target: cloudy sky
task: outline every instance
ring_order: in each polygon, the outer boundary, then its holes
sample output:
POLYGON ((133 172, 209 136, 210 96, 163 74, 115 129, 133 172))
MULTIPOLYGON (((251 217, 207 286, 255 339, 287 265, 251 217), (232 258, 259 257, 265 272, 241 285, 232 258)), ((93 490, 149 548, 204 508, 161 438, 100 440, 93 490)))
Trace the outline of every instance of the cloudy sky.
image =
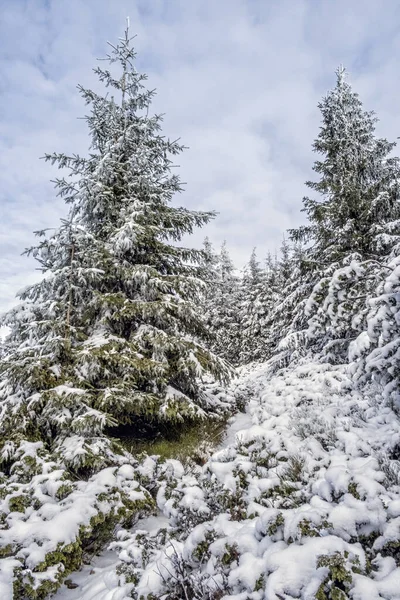
POLYGON ((165 113, 165 133, 190 147, 179 160, 181 177, 187 183, 185 193, 176 201, 189 207, 219 210, 219 218, 193 238, 197 246, 207 233, 217 247, 225 239, 238 266, 242 266, 255 245, 261 258, 278 248, 285 230, 300 223, 304 181, 310 177, 313 155, 310 148, 319 126, 318 100, 334 83, 334 69, 343 63, 351 73, 351 80, 367 108, 376 110, 381 120, 377 132, 392 139, 400 136, 399 92, 400 8, 399 0, 385 0, 383 7, 375 0, 171 0, 0 0, 0 312, 13 304, 16 291, 38 277, 34 261, 20 256, 24 248, 34 243, 33 231, 56 225, 65 212, 62 202, 54 196, 51 180, 56 172, 39 158, 47 151, 85 152, 88 144, 84 122, 78 118, 86 112, 75 84, 96 85, 91 69, 107 50, 106 40, 115 41, 123 32, 126 16, 130 15, 131 28, 137 35, 138 68, 149 74, 149 86, 158 90, 153 110, 165 113))

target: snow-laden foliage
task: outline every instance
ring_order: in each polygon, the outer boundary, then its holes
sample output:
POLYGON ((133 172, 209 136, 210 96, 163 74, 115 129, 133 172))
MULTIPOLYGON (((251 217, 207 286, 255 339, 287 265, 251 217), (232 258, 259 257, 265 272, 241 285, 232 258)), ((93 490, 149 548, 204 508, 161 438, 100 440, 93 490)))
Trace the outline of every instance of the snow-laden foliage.
MULTIPOLYGON (((23 442, 17 447, 11 443, 4 447, 2 459, 12 463, 9 477, 2 476, 0 482, 0 513, 2 526, 0 533, 0 596, 6 600, 27 598, 40 599, 55 591, 68 574, 81 566, 82 560, 91 556, 108 541, 116 524, 121 523, 129 524, 136 515, 153 511, 154 502, 149 492, 142 486, 138 464, 127 456, 119 458, 119 463, 100 471, 86 481, 73 478, 58 456, 47 451, 43 442, 23 442)), ((77 440, 69 438, 71 452, 85 452, 77 440)))
MULTIPOLYGON (((398 599, 399 584, 400 471, 397 458, 400 441, 400 423, 374 386, 361 393, 354 390, 346 367, 315 363, 304 363, 272 377, 269 364, 242 376, 236 390, 249 398, 248 417, 242 420, 244 428, 236 434, 236 440, 217 451, 203 467, 189 471, 176 461, 168 461, 155 498, 162 517, 156 527, 154 521, 135 530, 121 529, 110 548, 120 556, 103 574, 103 591, 95 598, 105 600, 120 590, 122 598, 164 600, 187 599, 286 600, 300 598, 307 600, 363 600, 398 599)), ((143 466, 152 480, 158 461, 149 457, 143 466)), ((82 600, 91 600, 89 575, 78 596, 82 600)), ((57 598, 70 598, 63 591, 57 598)))
POLYGON ((82 87, 78 88, 90 110, 86 120, 91 138, 87 157, 55 153, 44 157, 62 171, 54 185, 69 207, 69 215, 54 232, 38 232, 41 242, 27 252, 36 258, 44 275, 41 281, 20 292, 20 304, 3 317, 1 324, 11 328, 1 352, 0 381, 0 550, 3 557, 0 582, 9 587, 0 596, 9 599, 12 576, 15 598, 42 598, 55 589, 70 571, 80 567, 84 552, 93 551, 112 535, 114 526, 154 506, 148 491, 142 485, 139 464, 125 452, 117 438, 128 429, 131 439, 145 431, 157 436, 164 426, 180 428, 211 416, 219 418, 233 407, 222 389, 230 375, 230 366, 207 348, 208 331, 200 308, 205 286, 201 279, 203 252, 182 246, 181 239, 212 219, 215 213, 192 211, 170 205, 174 195, 181 191, 179 176, 172 171, 172 159, 182 151, 181 145, 162 136, 160 116, 151 114, 152 92, 145 89, 145 76, 135 71, 135 54, 127 31, 116 46, 111 45, 110 56, 94 71, 107 90, 104 96, 82 87))
MULTIPOLYGON (((318 197, 303 199, 303 210, 307 215, 308 223, 289 232, 292 245, 283 244, 277 271, 278 282, 272 303, 268 295, 258 308, 263 337, 266 341, 262 358, 274 357, 277 366, 286 365, 309 352, 326 360, 339 364, 346 361, 349 344, 365 329, 368 300, 385 274, 384 263, 398 240, 400 216, 399 183, 400 170, 398 158, 390 156, 395 144, 375 136, 376 117, 374 113, 364 111, 360 100, 347 81, 344 69, 337 70, 337 84, 319 104, 323 123, 312 148, 322 156, 314 164, 313 170, 320 176, 318 180, 305 183, 318 197)), ((253 351, 253 361, 259 353, 253 351)))
POLYGON ((207 287, 204 301, 205 317, 210 336, 210 346, 214 352, 234 365, 238 365, 240 361, 240 354, 242 343, 241 316, 240 305, 241 293, 240 280, 236 273, 225 242, 223 244, 219 253, 215 253, 208 239, 204 241, 205 261, 203 277, 207 287))
POLYGON ((179 177, 171 172, 171 160, 183 149, 178 143, 167 140, 161 133, 161 116, 150 116, 152 93, 143 86, 145 77, 137 72, 134 65, 135 55, 127 33, 117 46, 111 46, 110 69, 98 67, 94 72, 111 92, 103 97, 81 86, 80 91, 91 110, 86 118, 91 138, 90 154, 85 158, 54 153, 45 157, 70 175, 56 180, 56 187, 70 208, 69 218, 49 237, 44 236, 39 246, 30 250, 43 268, 44 279, 21 293, 21 304, 4 318, 3 323, 11 327, 6 356, 1 366, 0 402, 1 446, 21 439, 42 440, 75 470, 104 466, 111 442, 104 434, 121 425, 131 425, 133 436, 146 423, 175 422, 204 418, 208 404, 200 380, 208 374, 225 383, 230 371, 225 362, 207 349, 200 340, 207 337, 207 329, 199 308, 204 286, 199 278, 203 252, 179 246, 181 238, 209 221, 213 214, 172 207, 170 201, 181 189, 179 177), (79 451, 71 451, 72 440, 78 440, 79 451), (100 443, 103 452, 96 452, 100 443))
POLYGON ((397 245, 385 265, 382 280, 376 290, 376 295, 368 299, 368 308, 365 319, 367 324, 366 330, 362 332, 350 346, 350 357, 354 378, 361 387, 372 380, 381 385, 384 397, 390 401, 396 413, 400 415, 400 249, 397 245))
POLYGON ((266 317, 269 307, 266 301, 266 296, 268 289, 268 274, 266 270, 262 268, 257 258, 256 251, 254 248, 248 263, 245 267, 241 284, 242 289, 240 306, 241 318, 241 337, 240 364, 246 364, 252 361, 260 360, 263 356, 263 351, 266 341, 266 317))
MULTIPOLYGON (((383 139, 376 138, 374 134, 377 118, 373 112, 364 111, 361 101, 346 79, 346 71, 341 67, 337 72, 337 84, 319 104, 322 117, 322 125, 312 148, 324 158, 315 162, 313 169, 320 177, 318 181, 306 183, 309 188, 321 195, 318 199, 304 198, 304 209, 310 223, 291 232, 294 238, 313 241, 313 258, 320 260, 322 266, 333 263, 340 258, 357 251, 363 256, 368 255, 375 244, 374 237, 378 232, 383 233, 382 225, 389 220, 388 210, 398 215, 398 158, 388 158, 396 144, 383 139)), ((390 244, 389 236, 385 243, 381 234, 382 246, 390 244)))
POLYGON ((400 167, 398 158, 389 156, 396 144, 375 136, 376 116, 371 112, 364 111, 361 101, 346 79, 345 69, 338 69, 336 87, 320 103, 322 126, 313 147, 323 158, 314 163, 314 171, 321 177, 315 182, 307 182, 309 187, 320 194, 320 198, 303 200, 309 223, 292 232, 292 238, 310 243, 307 253, 311 266, 313 289, 305 306, 306 314, 310 321, 307 337, 315 352, 320 352, 325 359, 338 362, 346 361, 349 343, 366 328, 366 312, 367 300, 385 274, 383 263, 398 239, 400 211, 400 167))
POLYGON ((266 331, 264 335, 266 339, 266 347, 263 357, 273 360, 275 370, 282 368, 304 356, 307 350, 306 341, 307 318, 305 314, 305 306, 310 287, 310 274, 309 265, 303 248, 300 243, 290 247, 288 243, 284 242, 281 249, 281 256, 278 262, 275 276, 277 284, 274 296, 275 300, 270 307, 266 320, 266 331))

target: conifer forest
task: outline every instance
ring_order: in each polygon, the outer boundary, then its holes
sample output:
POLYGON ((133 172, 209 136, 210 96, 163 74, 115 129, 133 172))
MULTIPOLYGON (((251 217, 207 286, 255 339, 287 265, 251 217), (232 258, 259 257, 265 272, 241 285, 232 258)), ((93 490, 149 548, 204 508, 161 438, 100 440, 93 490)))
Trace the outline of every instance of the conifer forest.
POLYGON ((0 600, 364 600, 400 600, 400 165, 395 141, 377 136, 378 115, 366 109, 344 66, 330 74, 330 88, 318 104, 320 125, 315 132, 313 175, 302 203, 302 224, 285 232, 279 251, 263 256, 255 247, 243 269, 232 260, 229 244, 217 245, 205 235, 202 248, 190 243, 191 235, 221 215, 179 204, 183 188, 178 165, 184 142, 170 140, 163 132, 163 117, 153 110, 154 93, 139 66, 132 30, 127 27, 123 36, 106 47, 104 59, 93 66, 97 91, 79 84, 87 153, 82 155, 49 148, 43 159, 53 167, 54 195, 67 205, 54 230, 37 231, 37 243, 25 252, 34 259, 42 276, 22 290, 12 308, 0 317, 5 333, 0 351, 0 600))

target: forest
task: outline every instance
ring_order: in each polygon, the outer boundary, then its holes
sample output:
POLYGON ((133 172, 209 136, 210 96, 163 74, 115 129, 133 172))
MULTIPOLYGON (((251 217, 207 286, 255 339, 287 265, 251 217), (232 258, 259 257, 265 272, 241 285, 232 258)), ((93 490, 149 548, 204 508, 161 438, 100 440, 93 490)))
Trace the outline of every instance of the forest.
POLYGON ((184 145, 163 136, 162 116, 152 112, 153 91, 147 88, 146 75, 137 71, 135 50, 128 29, 94 70, 104 94, 77 86, 86 108, 87 155, 51 153, 43 157, 55 167, 55 194, 63 199, 69 211, 54 231, 37 231, 37 244, 25 252, 36 259, 43 277, 20 293, 16 305, 0 318, 8 333, 0 348, 0 597, 5 600, 148 600, 395 600, 400 598, 400 167, 395 142, 376 137, 377 115, 365 109, 344 67, 337 68, 330 91, 319 101, 320 127, 314 142, 314 178, 307 182, 310 196, 303 199, 304 224, 285 233, 279 253, 260 257, 255 247, 243 271, 235 266, 225 243, 218 249, 207 237, 201 248, 190 247, 190 235, 219 215, 178 206, 183 185, 175 166, 184 145))

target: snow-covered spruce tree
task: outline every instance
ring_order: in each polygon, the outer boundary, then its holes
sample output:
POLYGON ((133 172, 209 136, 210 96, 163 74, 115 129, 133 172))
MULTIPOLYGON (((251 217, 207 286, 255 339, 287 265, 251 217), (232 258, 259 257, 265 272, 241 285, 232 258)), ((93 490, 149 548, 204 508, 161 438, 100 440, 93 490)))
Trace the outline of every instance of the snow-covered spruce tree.
POLYGON ((346 360, 349 342, 362 330, 367 297, 381 276, 380 261, 387 253, 399 232, 398 221, 400 216, 399 191, 399 160, 388 156, 396 144, 375 137, 376 118, 373 112, 365 112, 360 100, 347 81, 345 70, 341 68, 337 71, 336 87, 318 104, 322 114, 322 126, 312 148, 324 157, 316 161, 313 168, 320 177, 316 182, 307 182, 308 187, 319 195, 317 199, 304 198, 304 209, 310 223, 291 232, 292 239, 307 244, 305 255, 309 266, 306 289, 309 299, 306 305, 306 315, 310 320, 307 336, 313 350, 333 362, 346 360))
POLYGON ((258 300, 264 309, 260 314, 260 335, 258 344, 259 348, 257 353, 260 361, 269 359, 274 349, 274 336, 271 334, 275 324, 272 320, 272 315, 281 301, 282 281, 282 275, 280 271, 280 265, 281 263, 276 254, 273 258, 269 253, 265 262, 263 282, 259 287, 258 300))
POLYGON ((208 237, 205 237, 203 244, 203 254, 202 273, 201 273, 203 281, 207 284, 207 290, 205 294, 206 298, 211 298, 214 291, 213 286, 218 277, 217 272, 217 266, 219 262, 219 258, 216 252, 215 252, 212 244, 208 237))
POLYGON ((289 243, 284 236, 281 245, 279 259, 278 259, 276 267, 277 288, 279 289, 281 294, 286 285, 290 278, 292 274, 293 263, 292 258, 293 251, 289 243))
POLYGON ((281 248, 281 256, 272 258, 271 254, 268 254, 265 264, 265 285, 261 286, 259 295, 260 301, 264 307, 263 332, 263 341, 262 356, 263 360, 268 360, 275 353, 281 334, 281 330, 283 323, 284 315, 279 314, 280 309, 283 299, 283 291, 287 286, 292 273, 290 262, 290 249, 288 244, 285 240, 281 248))
POLYGON ((310 268, 305 255, 305 250, 299 242, 291 246, 285 240, 281 247, 281 255, 278 261, 276 279, 276 287, 275 300, 272 304, 266 320, 267 340, 267 354, 265 358, 272 359, 271 366, 272 370, 286 366, 292 360, 297 360, 305 354, 305 333, 307 326, 307 318, 305 314, 305 305, 310 286, 309 280, 310 268))
POLYGON ((249 265, 246 269, 243 278, 242 324, 244 341, 242 349, 242 362, 265 361, 270 357, 275 347, 271 331, 275 326, 272 316, 281 299, 280 286, 279 262, 277 256, 273 257, 269 253, 266 259, 264 268, 260 267, 253 251, 249 265))
POLYGON ((268 307, 265 297, 265 291, 267 287, 267 282, 266 271, 261 267, 256 254, 256 250, 253 249, 248 263, 244 269, 242 281, 241 302, 241 327, 242 333, 240 357, 241 364, 244 364, 260 360, 264 357, 265 335, 266 333, 265 324, 268 307))
POLYGON ((70 207, 68 219, 51 235, 30 251, 41 265, 45 278, 21 293, 22 304, 7 315, 3 322, 12 328, 8 341, 8 352, 1 368, 1 448, 22 440, 42 440, 72 468, 93 470, 107 463, 111 443, 104 431, 122 424, 128 424, 133 437, 143 423, 181 422, 203 417, 209 405, 199 382, 204 373, 225 381, 228 376, 227 364, 198 342, 207 332, 198 307, 202 284, 198 276, 203 252, 178 245, 182 236, 205 224, 215 215, 211 212, 197 212, 171 206, 172 197, 182 190, 179 177, 171 172, 172 158, 181 152, 183 146, 162 136, 160 115, 149 116, 153 92, 145 89, 146 76, 138 73, 134 65, 135 55, 127 32, 108 56, 109 69, 98 67, 94 70, 100 81, 112 92, 102 96, 80 86, 79 91, 91 109, 86 119, 91 137, 90 151, 87 157, 52 154, 45 158, 71 174, 56 181, 58 192, 70 207))
POLYGON ((240 309, 240 281, 235 271, 226 243, 224 241, 219 254, 214 254, 211 247, 205 244, 206 260, 206 277, 207 289, 205 309, 206 320, 210 334, 210 344, 214 352, 234 365, 239 364, 239 355, 241 344, 240 309))
POLYGON ((211 242, 207 236, 203 243, 203 258, 201 274, 201 278, 205 285, 205 287, 202 299, 202 308, 206 316, 205 320, 211 337, 212 339, 212 320, 209 318, 212 312, 215 304, 215 298, 219 281, 218 267, 219 261, 219 256, 215 251, 211 242))

